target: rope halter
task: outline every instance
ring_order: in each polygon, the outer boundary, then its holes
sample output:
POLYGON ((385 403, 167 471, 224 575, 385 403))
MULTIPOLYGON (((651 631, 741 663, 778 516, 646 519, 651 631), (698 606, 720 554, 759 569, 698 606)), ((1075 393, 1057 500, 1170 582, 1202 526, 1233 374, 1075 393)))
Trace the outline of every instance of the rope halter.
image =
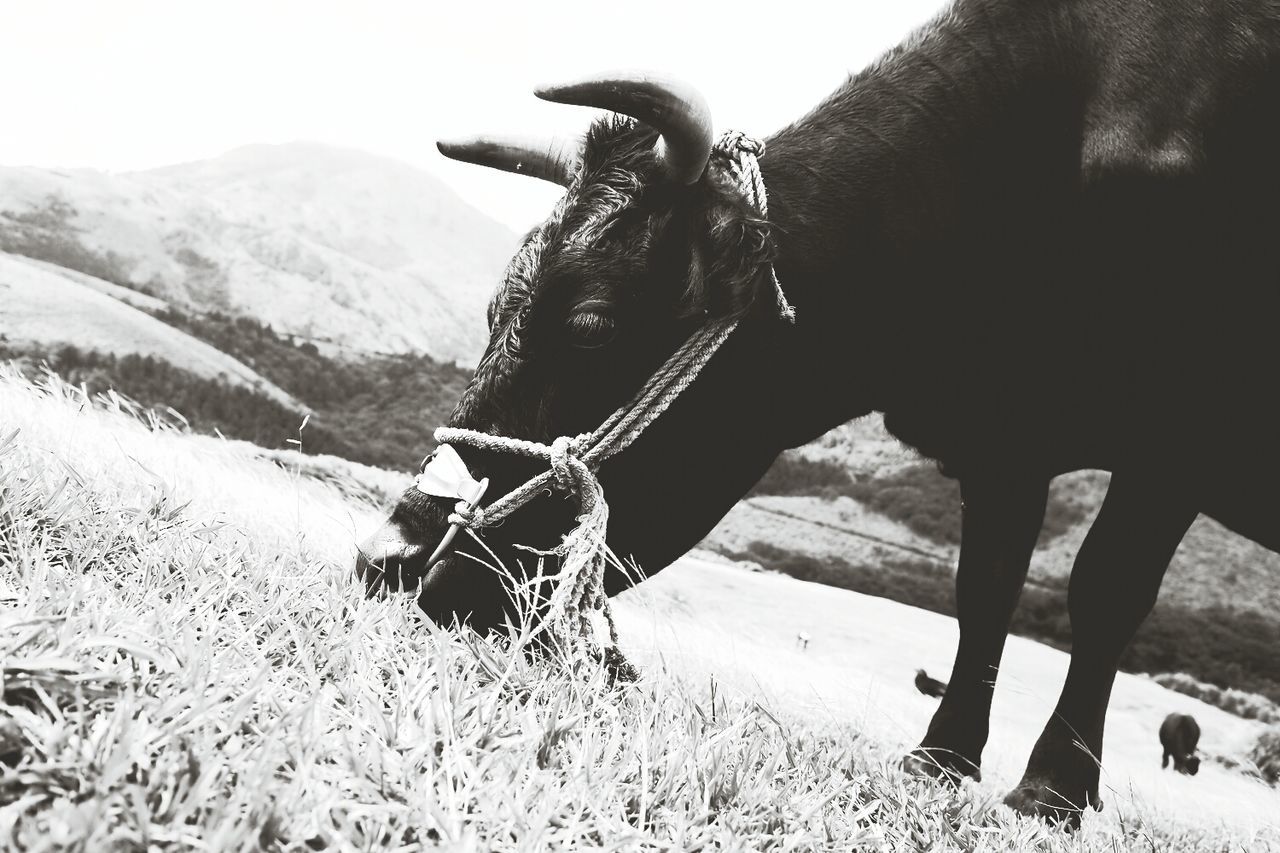
MULTIPOLYGON (((437 428, 434 436, 440 446, 424 465, 416 486, 427 495, 459 500, 448 519, 450 527, 427 566, 442 557, 458 532, 464 528, 474 533, 497 523, 541 493, 553 487, 576 496, 579 506, 576 524, 552 553, 562 559, 548 611, 539 631, 550 630, 575 652, 607 661, 620 673, 634 674, 617 649, 617 632, 604 588, 608 510, 596 472, 605 461, 628 447, 696 378, 737 325, 737 320, 712 321, 698 329, 657 369, 637 394, 592 432, 574 436, 562 436, 547 444, 452 427, 437 428), (452 446, 464 444, 483 450, 509 453, 545 461, 550 468, 482 508, 478 505, 488 486, 488 479, 474 480, 452 446), (602 639, 589 618, 592 612, 600 612, 607 624, 607 639, 602 639)), ((712 155, 736 180, 744 196, 762 217, 767 217, 767 198, 758 160, 764 153, 764 144, 733 130, 721 136, 712 155)), ((795 315, 770 264, 769 269, 781 316, 792 323, 795 315)))

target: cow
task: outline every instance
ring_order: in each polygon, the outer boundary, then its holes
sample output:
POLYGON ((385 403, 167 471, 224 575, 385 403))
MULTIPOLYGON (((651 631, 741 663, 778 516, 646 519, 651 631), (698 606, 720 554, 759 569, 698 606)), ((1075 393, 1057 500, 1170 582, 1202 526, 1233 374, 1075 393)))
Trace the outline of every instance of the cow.
POLYGON ((935 679, 927 675, 926 671, 918 668, 914 681, 916 687, 919 692, 924 695, 936 698, 943 698, 947 688, 947 683, 935 679))
MULTIPOLYGON (((1280 8, 1271 0, 958 0, 939 17, 848 81, 807 115, 765 139, 759 167, 768 196, 767 216, 748 202, 722 157, 713 157, 710 108, 693 87, 655 75, 613 73, 536 91, 544 100, 605 110, 580 140, 537 144, 499 137, 440 144, 445 156, 561 183, 565 195, 516 252, 489 307, 490 342, 449 424, 543 443, 595 429, 689 335, 711 320, 739 323, 696 380, 632 445, 598 470, 610 511, 607 545, 651 575, 697 544, 779 456, 854 418, 879 411, 889 432, 958 480, 963 503, 956 597, 959 638, 950 684, 918 747, 903 760, 908 771, 952 781, 979 775, 999 661, 1055 476, 1087 468, 1111 472, 1104 502, 1076 556, 1070 583, 1071 661, 1060 698, 1006 803, 1020 812, 1077 825, 1087 804, 1097 807, 1106 709, 1122 653, 1151 608, 1174 550, 1199 512, 1270 549, 1280 550, 1280 407, 1274 406, 1280 335, 1280 8), (773 272, 796 312, 793 324, 779 315, 773 272)), ((492 629, 511 606, 502 575, 481 566, 499 560, 519 579, 537 563, 528 549, 552 549, 573 523, 574 505, 553 488, 478 537, 463 535, 431 566, 454 503, 410 489, 361 548, 356 567, 371 591, 412 589, 429 618, 492 629)), ((537 460, 468 446, 456 448, 473 474, 500 496, 545 468, 537 460)), ((622 570, 605 577, 609 595, 634 582, 622 570)))
POLYGON ((1178 772, 1190 775, 1197 775, 1201 759, 1195 754, 1200 736, 1200 729, 1194 718, 1187 714, 1171 713, 1165 719, 1159 728, 1159 737, 1163 749, 1162 769, 1167 769, 1172 757, 1174 769, 1178 772))
POLYGON ((811 637, 808 632, 802 630, 797 633, 797 644, 801 651, 806 651, 810 641, 811 637))

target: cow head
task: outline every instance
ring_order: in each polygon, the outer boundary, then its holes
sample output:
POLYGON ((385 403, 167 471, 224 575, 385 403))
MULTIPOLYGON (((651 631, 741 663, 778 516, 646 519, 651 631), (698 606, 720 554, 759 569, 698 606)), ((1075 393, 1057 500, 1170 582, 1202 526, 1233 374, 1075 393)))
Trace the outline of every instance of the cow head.
POLYGON ((1200 758, 1193 754, 1184 759, 1182 769, 1185 774, 1192 775, 1197 775, 1200 764, 1200 758))
MULTIPOLYGON (((767 272, 773 247, 768 225, 747 202, 713 150, 709 111, 699 94, 682 85, 648 76, 597 78, 537 91, 546 100, 611 110, 619 115, 597 119, 579 144, 541 144, 490 138, 438 146, 451 158, 542 178, 566 186, 565 194, 546 221, 529 233, 508 266, 488 309, 490 343, 448 425, 541 442, 590 431, 639 390, 651 373, 695 330, 712 319, 739 318, 742 323, 692 386, 630 448, 602 466, 600 477, 610 508, 609 544, 615 554, 649 572, 662 568, 696 543, 760 476, 784 444, 776 427, 788 384, 780 335, 796 334, 778 318, 767 272)), ((453 502, 427 496, 410 487, 382 528, 362 545, 359 570, 371 588, 418 588, 420 605, 435 621, 468 620, 477 627, 493 626, 508 603, 500 578, 488 567, 495 559, 518 578, 536 561, 527 548, 550 549, 570 529, 577 504, 552 490, 482 533, 483 545, 464 530, 445 557, 429 567, 426 562, 445 533, 453 502)), ((546 467, 512 455, 456 447, 473 476, 490 478, 490 502, 546 467)), ((620 574, 605 581, 612 592, 626 583, 620 574)))

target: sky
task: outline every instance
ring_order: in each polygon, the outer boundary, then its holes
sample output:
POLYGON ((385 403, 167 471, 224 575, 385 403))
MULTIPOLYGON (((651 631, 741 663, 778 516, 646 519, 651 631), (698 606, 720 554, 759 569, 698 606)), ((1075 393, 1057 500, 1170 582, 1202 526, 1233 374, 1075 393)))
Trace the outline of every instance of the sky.
POLYGON ((653 70, 682 77, 700 89, 710 104, 717 130, 736 129, 762 137, 808 111, 844 80, 936 14, 944 0, 865 0, 701 2, 674 0, 643 3, 573 2, 288 2, 281 0, 182 2, 3 0, 0 4, 0 164, 134 170, 212 157, 244 144, 307 140, 357 148, 409 162, 442 178, 472 204, 520 232, 545 217, 559 192, 552 184, 447 161, 436 152, 434 140, 485 132, 580 135, 595 114, 592 110, 542 102, 530 94, 535 86, 620 68, 653 70))

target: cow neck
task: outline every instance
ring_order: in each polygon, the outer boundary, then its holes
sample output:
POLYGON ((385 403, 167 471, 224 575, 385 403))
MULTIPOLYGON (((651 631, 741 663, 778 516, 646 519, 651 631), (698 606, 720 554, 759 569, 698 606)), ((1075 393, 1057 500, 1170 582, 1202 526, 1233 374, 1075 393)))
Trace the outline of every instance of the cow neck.
MULTIPOLYGON (((1018 174, 992 153, 992 140, 1013 132, 1029 139, 1067 139, 1053 110, 1067 116, 1058 51, 1061 4, 963 2, 842 87, 812 113, 771 137, 761 171, 769 188, 780 278, 806 319, 807 339, 814 346, 799 358, 806 364, 874 364, 874 393, 890 395, 907 384, 883 355, 912 338, 912 320, 931 310, 945 311, 944 275, 948 267, 940 260, 975 218, 992 209, 992 180, 1008 180, 1010 197, 1021 201, 1029 191, 1018 186, 1018 174)), ((825 413, 828 428, 859 413, 825 413)), ((822 388, 844 379, 846 375, 834 374, 817 379, 822 388)))

